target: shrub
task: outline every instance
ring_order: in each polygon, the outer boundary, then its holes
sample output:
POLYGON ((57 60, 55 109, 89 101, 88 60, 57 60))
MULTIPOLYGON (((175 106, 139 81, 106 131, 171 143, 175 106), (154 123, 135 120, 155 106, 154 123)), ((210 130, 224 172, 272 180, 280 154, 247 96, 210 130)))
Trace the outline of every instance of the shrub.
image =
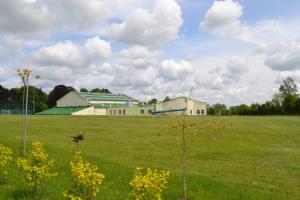
POLYGON ((170 173, 169 171, 161 171, 148 169, 145 171, 141 168, 137 167, 134 175, 133 180, 131 180, 130 184, 133 188, 131 194, 130 192, 129 197, 130 199, 141 200, 161 200, 162 198, 162 193, 166 188, 166 187, 170 173))
POLYGON ((0 145, 0 184, 2 184, 6 183, 7 179, 8 171, 7 173, 7 168, 12 159, 12 152, 11 148, 5 146, 1 144, 0 145))
POLYGON ((50 168, 53 168, 53 160, 48 159, 48 155, 43 148, 43 144, 42 143, 38 141, 39 142, 33 142, 32 145, 32 149, 31 153, 27 159, 21 158, 18 159, 17 162, 18 165, 21 169, 23 171, 25 180, 28 184, 32 190, 34 198, 38 198, 42 193, 42 192, 50 178, 57 175, 57 173, 54 173, 52 169, 50 168))
POLYGON ((71 165, 72 179, 73 185, 72 189, 68 191, 63 194, 67 199, 76 200, 90 200, 95 199, 96 196, 99 191, 100 186, 105 176, 105 175, 98 172, 98 167, 87 162, 84 162, 81 156, 81 152, 76 152, 76 153, 73 159, 70 164, 71 165))

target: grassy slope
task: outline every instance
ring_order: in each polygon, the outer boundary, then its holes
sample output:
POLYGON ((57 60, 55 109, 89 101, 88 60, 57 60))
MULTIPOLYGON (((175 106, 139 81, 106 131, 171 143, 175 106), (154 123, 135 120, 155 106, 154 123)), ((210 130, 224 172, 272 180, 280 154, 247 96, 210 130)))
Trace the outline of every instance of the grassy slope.
MULTIPOLYGON (((188 192, 191 199, 300 199, 300 117, 224 117, 228 126, 212 136, 204 134, 188 140, 188 192)), ((86 140, 80 145, 84 158, 98 165, 100 169, 106 176, 105 180, 97 199, 111 200, 126 199, 130 189, 128 183, 132 177, 135 166, 169 169, 172 173, 167 190, 165 194, 165 199, 176 200, 181 193, 180 176, 180 157, 179 144, 176 138, 176 132, 168 127, 176 122, 176 118, 161 118, 149 117, 145 118, 89 117, 77 117, 37 116, 29 118, 28 142, 38 139, 44 142, 51 157, 55 160, 56 168, 61 173, 50 183, 44 199, 61 199, 63 191, 69 187, 69 162, 76 147, 69 136, 82 132, 87 133, 86 140)), ((19 154, 20 142, 20 117, 0 117, 0 142, 15 149, 15 157, 19 154)), ((26 187, 22 181, 22 177, 14 162, 10 169, 9 185, 0 186, 0 199, 26 199, 26 187)), ((190 118, 191 120, 201 124, 201 118, 190 118)))

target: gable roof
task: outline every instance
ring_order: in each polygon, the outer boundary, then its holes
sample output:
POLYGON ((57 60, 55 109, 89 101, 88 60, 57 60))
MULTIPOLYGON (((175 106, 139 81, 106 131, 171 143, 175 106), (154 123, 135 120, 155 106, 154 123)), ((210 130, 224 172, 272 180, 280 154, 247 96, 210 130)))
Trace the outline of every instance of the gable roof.
POLYGON ((88 100, 89 101, 125 101, 138 102, 137 100, 124 94, 115 94, 99 93, 81 92, 77 92, 77 93, 79 96, 84 98, 88 100))
POLYGON ((88 108, 88 106, 84 106, 78 107, 79 106, 76 106, 72 107, 57 107, 51 108, 47 110, 45 110, 43 111, 35 114, 40 115, 70 115, 74 112, 76 112, 82 110, 86 108, 88 108))

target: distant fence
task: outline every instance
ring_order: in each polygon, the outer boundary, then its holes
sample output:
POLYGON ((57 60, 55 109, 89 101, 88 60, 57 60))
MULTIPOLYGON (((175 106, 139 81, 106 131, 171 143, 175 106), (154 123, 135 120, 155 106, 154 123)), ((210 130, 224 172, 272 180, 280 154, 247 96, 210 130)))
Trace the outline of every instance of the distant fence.
MULTIPOLYGON (((0 104, 0 115, 19 115, 23 114, 23 107, 21 103, 21 105, 19 104, 0 104)), ((27 112, 28 115, 32 115, 33 113, 33 111, 32 106, 29 105, 27 112)))

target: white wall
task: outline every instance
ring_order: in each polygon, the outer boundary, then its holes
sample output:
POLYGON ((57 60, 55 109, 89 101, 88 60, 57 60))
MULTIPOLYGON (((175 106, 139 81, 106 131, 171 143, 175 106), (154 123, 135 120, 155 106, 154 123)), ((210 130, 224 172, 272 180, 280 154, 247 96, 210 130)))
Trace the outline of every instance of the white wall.
POLYGON ((206 115, 207 113, 206 103, 197 101, 190 99, 188 99, 187 102, 187 107, 186 114, 189 115, 206 115))
POLYGON ((96 116, 97 115, 107 115, 107 108, 95 108, 94 112, 96 116))
POLYGON ((95 115, 95 111, 93 106, 89 107, 85 109, 72 113, 72 115, 95 115))
POLYGON ((89 105, 88 101, 80 96, 75 92, 70 92, 57 101, 57 107, 63 107, 80 106, 87 106, 89 105))

